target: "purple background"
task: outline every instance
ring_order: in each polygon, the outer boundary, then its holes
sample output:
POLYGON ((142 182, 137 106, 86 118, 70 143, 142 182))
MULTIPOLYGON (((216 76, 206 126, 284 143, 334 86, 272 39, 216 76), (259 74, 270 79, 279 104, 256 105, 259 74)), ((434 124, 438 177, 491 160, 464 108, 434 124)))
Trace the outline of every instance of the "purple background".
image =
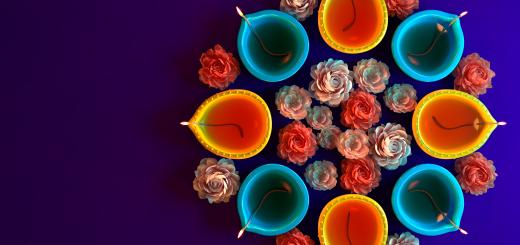
MULTIPOLYGON (((233 7, 239 4, 246 13, 278 7, 278 1, 179 1, 151 0, 43 1, 17 0, 2 4, 1 17, 4 28, 2 38, 2 83, 15 90, 2 98, 8 114, 7 136, 14 145, 4 148, 11 160, 2 160, 2 197, 0 244, 205 244, 274 244, 274 238, 248 234, 240 241, 234 240, 240 226, 234 197, 229 204, 210 205, 204 200, 199 200, 192 188, 193 172, 202 157, 215 157, 202 148, 187 128, 180 127, 178 123, 189 118, 203 100, 216 92, 198 81, 199 54, 218 42, 236 55, 236 36, 240 22, 233 7)), ((462 225, 470 234, 465 237, 457 233, 433 237, 418 236, 423 244, 472 244, 481 243, 512 244, 508 240, 516 237, 520 213, 517 207, 518 121, 517 85, 518 63, 518 8, 503 1, 423 1, 419 9, 437 9, 455 13, 468 9, 469 13, 462 22, 466 43, 464 54, 478 52, 492 63, 492 68, 497 74, 492 88, 481 98, 497 120, 509 121, 509 125, 498 129, 480 151, 495 162, 499 175, 494 189, 479 197, 465 194, 466 202, 462 225)), ((394 31, 400 20, 392 17, 385 38, 374 50, 360 55, 348 55, 335 52, 324 43, 317 28, 316 14, 303 23, 310 37, 310 52, 306 63, 296 75, 281 83, 265 83, 254 78, 245 69, 231 88, 250 89, 262 95, 271 107, 274 123, 273 135, 266 149, 253 159, 235 161, 242 179, 254 168, 269 162, 281 162, 301 174, 305 168, 283 162, 276 156, 277 130, 291 121, 280 116, 274 106, 274 94, 283 85, 297 84, 307 88, 311 65, 330 57, 345 60, 351 67, 358 59, 373 57, 386 62, 391 70, 391 83, 413 83, 421 97, 433 90, 451 87, 453 78, 449 77, 437 83, 419 83, 404 75, 393 62, 389 45, 394 31)), ((368 195, 381 203, 387 213, 390 234, 407 230, 396 219, 390 206, 390 193, 396 180, 406 169, 423 162, 439 163, 452 171, 454 161, 442 161, 426 156, 414 143, 408 165, 392 172, 384 170, 381 186, 368 195)), ((310 190, 311 202, 309 212, 299 228, 316 240, 317 220, 322 207, 332 198, 346 192, 337 186, 333 191, 321 192, 310 190)), ((384 106, 382 122, 400 122, 410 131, 411 114, 401 115, 389 112, 384 106)), ((321 149, 312 160, 325 159, 338 163, 341 159, 337 152, 321 149)))

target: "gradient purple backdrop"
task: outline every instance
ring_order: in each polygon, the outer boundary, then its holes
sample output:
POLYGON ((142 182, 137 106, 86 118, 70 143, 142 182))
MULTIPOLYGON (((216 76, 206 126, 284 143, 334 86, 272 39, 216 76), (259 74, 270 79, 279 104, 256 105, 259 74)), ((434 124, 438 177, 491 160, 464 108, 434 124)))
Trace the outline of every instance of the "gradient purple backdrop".
MULTIPOLYGON (((274 238, 248 234, 241 240, 234 240, 240 226, 234 197, 229 204, 210 205, 204 200, 199 200, 192 188, 193 171, 201 158, 214 156, 202 148, 187 128, 180 127, 178 123, 189 118, 202 100, 218 91, 200 84, 197 74, 199 54, 218 42, 236 55, 236 37, 240 22, 233 7, 238 4, 246 12, 278 8, 279 1, 214 1, 117 0, 73 1, 56 0, 44 1, 18 0, 2 3, 0 19, 4 25, 2 40, 2 83, 16 91, 1 97, 7 110, 5 131, 9 141, 1 171, 2 200, 0 244, 75 244, 274 244, 274 238)), ((447 1, 422 0, 420 10, 435 9, 456 13, 466 10, 470 12, 462 21, 466 44, 464 54, 478 52, 492 63, 492 68, 497 74, 492 88, 481 98, 497 120, 509 121, 509 126, 498 128, 481 151, 495 162, 499 176, 495 183, 496 187, 483 196, 465 195, 466 203, 462 226, 469 232, 468 236, 452 233, 436 237, 418 236, 423 244, 513 244, 518 234, 520 214, 518 207, 518 115, 518 6, 514 6, 515 1, 447 1)), ((301 174, 305 168, 285 163, 276 157, 277 130, 291 121, 278 114, 273 104, 275 92, 283 85, 297 84, 307 88, 311 65, 330 57, 345 60, 351 67, 358 59, 373 57, 387 63, 391 70, 391 83, 413 83, 421 97, 435 89, 452 87, 452 76, 431 84, 417 82, 403 74, 394 63, 390 51, 391 37, 400 20, 392 17, 385 38, 374 50, 360 55, 349 55, 336 52, 325 44, 318 32, 316 14, 303 23, 310 39, 310 52, 306 63, 296 75, 281 83, 265 83, 254 78, 245 69, 231 88, 251 89, 263 96, 272 110, 274 131, 269 144, 262 153, 251 159, 235 161, 242 179, 254 168, 269 162, 283 163, 301 174)), ((438 163, 452 171, 454 162, 437 160, 425 155, 414 143, 408 164, 393 172, 384 170, 381 186, 368 195, 382 204, 388 216, 390 234, 407 230, 396 219, 390 204, 390 193, 398 177, 407 169, 419 163, 438 163)), ((332 198, 345 192, 338 187, 332 191, 320 192, 310 190, 311 204, 307 215, 299 228, 317 241, 317 220, 322 207, 332 198)), ((411 114, 397 115, 384 108, 382 122, 400 122, 410 131, 411 114)), ((314 159, 327 159, 339 163, 340 157, 338 153, 321 149, 314 159)))

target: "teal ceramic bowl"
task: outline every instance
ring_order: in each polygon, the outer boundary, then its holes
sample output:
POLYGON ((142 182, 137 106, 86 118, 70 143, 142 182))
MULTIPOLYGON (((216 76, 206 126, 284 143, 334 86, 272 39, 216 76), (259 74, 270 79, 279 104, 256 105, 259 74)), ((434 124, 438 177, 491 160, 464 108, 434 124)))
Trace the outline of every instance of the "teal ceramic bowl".
POLYGON ((266 10, 246 15, 254 28, 263 41, 266 47, 272 52, 280 53, 291 52, 291 57, 287 62, 283 62, 283 58, 270 55, 264 50, 254 33, 244 20, 242 21, 238 35, 237 43, 239 55, 243 64, 250 73, 259 79, 269 82, 276 82, 284 80, 296 73, 304 63, 307 57, 309 50, 309 41, 307 33, 301 24, 293 17, 285 13, 274 10, 266 10))
POLYGON ((411 192, 409 188, 425 190, 429 192, 440 208, 444 213, 459 226, 464 207, 464 200, 461 188, 455 177, 446 169, 437 165, 431 164, 421 164, 406 171, 399 179, 394 187, 392 195, 392 206, 395 214, 401 223, 411 230, 422 235, 434 236, 458 230, 447 220, 437 222, 437 217, 439 213, 432 203, 428 196, 420 192, 411 192))
POLYGON ((437 81, 447 76, 455 69, 461 58, 464 47, 464 38, 459 19, 449 28, 447 33, 443 34, 439 39, 431 51, 426 56, 414 56, 416 64, 408 58, 409 53, 420 53, 428 50, 439 31, 436 29, 437 23, 447 26, 458 15, 455 15, 435 10, 426 10, 414 14, 406 19, 399 25, 394 34, 391 46, 393 56, 395 61, 402 71, 414 79, 425 82, 432 82, 437 81))
POLYGON ((265 194, 274 189, 281 189, 284 182, 288 184, 291 188, 291 193, 285 193, 281 192, 270 194, 266 199, 262 207, 258 211, 247 228, 246 231, 268 236, 274 236, 288 232, 299 224, 303 219, 307 212, 309 204, 309 195, 305 184, 301 178, 293 171, 287 167, 279 164, 265 164, 252 171, 246 178, 242 184, 238 194, 238 201, 237 206, 242 226, 246 224, 249 218, 263 198, 265 194))

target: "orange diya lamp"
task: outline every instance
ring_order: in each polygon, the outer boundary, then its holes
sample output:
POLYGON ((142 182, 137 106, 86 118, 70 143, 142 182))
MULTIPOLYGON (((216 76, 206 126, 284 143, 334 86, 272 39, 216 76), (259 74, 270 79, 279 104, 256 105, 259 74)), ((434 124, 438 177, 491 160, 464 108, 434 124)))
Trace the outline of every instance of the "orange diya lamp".
POLYGON ((506 122, 497 122, 492 116, 484 104, 472 95, 456 90, 447 89, 435 91, 425 96, 418 104, 415 110, 412 121, 413 134, 419 147, 428 154, 434 157, 442 159, 453 159, 462 157, 471 154, 480 148, 487 140, 495 129, 499 126, 506 125, 506 122))
POLYGON ((251 157, 259 153, 266 145, 270 137, 272 126, 270 111, 266 103, 259 95, 247 90, 234 89, 218 93, 210 97, 203 102, 189 121, 181 122, 181 125, 188 126, 202 145, 211 152, 222 157, 233 159, 243 159, 251 157))

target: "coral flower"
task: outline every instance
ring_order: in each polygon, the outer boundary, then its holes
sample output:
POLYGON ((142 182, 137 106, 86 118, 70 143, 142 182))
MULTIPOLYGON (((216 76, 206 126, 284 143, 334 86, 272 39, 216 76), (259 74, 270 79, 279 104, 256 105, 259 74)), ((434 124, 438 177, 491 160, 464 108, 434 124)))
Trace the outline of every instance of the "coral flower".
POLYGON ((467 156, 456 160, 455 165, 455 170, 458 175, 456 177, 462 188, 465 192, 468 192, 474 195, 481 195, 487 192, 487 190, 494 187, 494 182, 497 176, 495 167, 493 161, 489 160, 485 157, 479 152, 476 152, 467 156))
POLYGON ((218 44, 212 49, 210 49, 201 55, 200 59, 201 67, 198 71, 199 76, 199 80, 213 88, 217 88, 222 90, 228 87, 230 83, 234 82, 240 72, 239 64, 238 60, 234 57, 232 53, 227 52, 223 47, 218 44))
POLYGON ((349 98, 342 106, 341 121, 343 125, 357 129, 367 130, 375 123, 379 122, 381 115, 381 107, 379 103, 374 95, 364 91, 358 90, 352 92, 349 98))
POLYGON ((280 130, 279 133, 278 155, 283 159, 285 159, 289 162, 295 163, 301 165, 305 164, 308 159, 314 155, 317 149, 317 144, 316 137, 313 133, 311 128, 306 127, 304 124, 299 121, 295 121, 280 130))
POLYGON ((381 174, 379 166, 369 157, 358 159, 346 159, 342 161, 342 170, 343 174, 340 178, 340 182, 341 186, 345 189, 350 190, 358 194, 366 195, 379 185, 381 178, 381 174))
POLYGON ((419 0, 385 0, 386 2, 388 11, 390 16, 396 16, 400 19, 404 19, 405 18, 414 12, 414 10, 419 8, 419 0))
POLYGON ((314 245, 315 243, 310 237, 310 236, 304 234, 297 228, 295 228, 290 231, 281 235, 276 236, 276 245, 314 245))
POLYGON ((454 71, 453 74, 455 77, 454 85, 455 89, 469 93, 476 97, 480 95, 485 94, 487 89, 492 87, 492 79, 495 75, 495 73, 490 67, 490 62, 484 59, 477 53, 473 53, 463 58, 462 58, 458 65, 454 71))

